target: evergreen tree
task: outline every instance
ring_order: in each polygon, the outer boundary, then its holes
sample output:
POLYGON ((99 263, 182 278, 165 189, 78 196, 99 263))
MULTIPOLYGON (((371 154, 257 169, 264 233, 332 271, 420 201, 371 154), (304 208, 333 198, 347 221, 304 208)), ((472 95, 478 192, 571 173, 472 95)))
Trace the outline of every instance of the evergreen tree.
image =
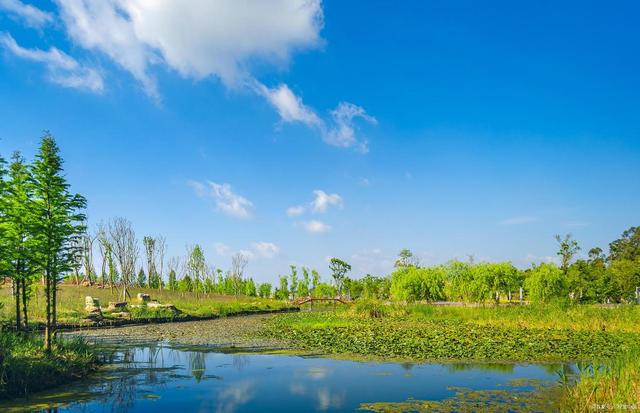
POLYGON ((36 268, 33 232, 34 232, 33 199, 33 181, 28 167, 20 153, 16 151, 12 157, 12 162, 9 169, 9 178, 6 184, 5 209, 5 228, 6 252, 11 269, 11 276, 14 287, 16 318, 16 327, 20 329, 22 310, 22 320, 24 327, 28 328, 28 314, 27 305, 30 298, 30 288, 36 268), (22 309, 19 308, 22 301, 22 309))
POLYGON ((170 291, 174 291, 176 289, 177 279, 175 270, 172 269, 169 273, 168 278, 168 286, 170 291))
POLYGON ((63 161, 59 153, 59 149, 52 135, 46 132, 43 137, 32 169, 34 182, 34 208, 35 246, 37 253, 38 263, 44 274, 46 303, 45 348, 50 351, 53 339, 55 339, 57 295, 58 284, 65 273, 69 272, 72 268, 75 252, 76 241, 84 232, 85 228, 82 224, 85 218, 82 212, 86 205, 85 198, 77 194, 72 194, 69 190, 69 186, 63 173, 63 161))
POLYGON ((138 272, 136 283, 138 287, 143 288, 145 287, 146 283, 146 276, 144 272, 143 268, 140 268, 139 273, 138 272))

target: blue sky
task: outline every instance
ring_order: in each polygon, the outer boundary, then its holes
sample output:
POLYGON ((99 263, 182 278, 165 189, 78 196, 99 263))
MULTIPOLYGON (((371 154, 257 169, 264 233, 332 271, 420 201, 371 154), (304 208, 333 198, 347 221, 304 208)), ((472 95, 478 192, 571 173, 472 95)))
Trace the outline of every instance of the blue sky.
POLYGON ((143 0, 66 0, 31 2, 0 0, 0 151, 6 158, 15 148, 32 157, 43 129, 51 130, 61 146, 72 188, 87 197, 91 225, 118 215, 132 220, 139 235, 164 234, 171 255, 184 254, 186 244, 201 243, 211 263, 228 269, 231 253, 242 250, 251 256, 249 273, 259 280, 273 280, 292 263, 314 267, 327 276, 326 257, 339 256, 354 265, 354 275, 387 273, 399 249, 409 247, 427 264, 473 255, 476 260, 510 260, 519 267, 555 257, 554 233, 573 233, 586 251, 593 246, 605 247, 627 227, 640 224, 640 27, 635 20, 640 8, 635 1, 605 2, 426 2, 273 0, 171 2, 143 0))

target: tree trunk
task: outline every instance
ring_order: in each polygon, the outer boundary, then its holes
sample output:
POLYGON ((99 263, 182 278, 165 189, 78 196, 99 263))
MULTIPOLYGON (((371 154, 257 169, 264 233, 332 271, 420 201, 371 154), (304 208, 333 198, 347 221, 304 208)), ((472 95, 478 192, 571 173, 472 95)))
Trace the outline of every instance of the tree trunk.
POLYGON ((58 281, 57 276, 58 278, 57 271, 58 265, 54 257, 54 268, 56 269, 53 273, 51 277, 52 307, 52 325, 51 338, 55 343, 56 337, 57 315, 57 285, 58 281))
POLYGON ((45 342, 45 350, 50 353, 51 349, 51 299, 50 276, 50 271, 47 267, 44 277, 46 281, 45 285, 46 307, 46 322, 44 338, 45 342))
POLYGON ((21 319, 20 296, 20 281, 16 278, 14 278, 13 283, 12 281, 13 286, 15 302, 16 320, 16 330, 20 331, 21 327, 21 319))
POLYGON ((26 281, 23 277, 22 284, 22 295, 23 317, 23 323, 26 331, 27 329, 28 331, 28 317, 27 300, 28 302, 27 289, 26 281))

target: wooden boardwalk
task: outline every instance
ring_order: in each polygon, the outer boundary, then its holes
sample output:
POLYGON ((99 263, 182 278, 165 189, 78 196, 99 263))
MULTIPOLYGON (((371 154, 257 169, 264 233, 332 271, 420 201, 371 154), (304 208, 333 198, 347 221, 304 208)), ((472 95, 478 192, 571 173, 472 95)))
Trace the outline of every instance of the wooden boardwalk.
POLYGON ((302 305, 307 303, 320 302, 338 302, 342 304, 349 304, 353 301, 340 297, 333 298, 325 297, 299 297, 291 302, 291 304, 296 305, 302 305))

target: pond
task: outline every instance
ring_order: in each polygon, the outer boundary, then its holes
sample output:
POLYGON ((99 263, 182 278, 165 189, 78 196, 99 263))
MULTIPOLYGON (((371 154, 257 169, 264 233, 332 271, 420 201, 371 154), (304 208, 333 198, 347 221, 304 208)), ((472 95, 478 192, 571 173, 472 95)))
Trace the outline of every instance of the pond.
POLYGON ((114 350, 109 356, 110 364, 89 380, 9 404, 0 405, 0 411, 119 412, 276 412, 352 412, 361 409, 380 412, 415 411, 465 411, 461 406, 482 406, 493 411, 501 410, 496 403, 503 403, 505 411, 554 411, 552 393, 557 387, 559 372, 572 368, 566 365, 478 364, 423 364, 359 361, 282 354, 224 353, 204 347, 183 347, 161 343, 140 343, 114 350), (425 404, 427 400, 441 402, 431 405, 425 404))

